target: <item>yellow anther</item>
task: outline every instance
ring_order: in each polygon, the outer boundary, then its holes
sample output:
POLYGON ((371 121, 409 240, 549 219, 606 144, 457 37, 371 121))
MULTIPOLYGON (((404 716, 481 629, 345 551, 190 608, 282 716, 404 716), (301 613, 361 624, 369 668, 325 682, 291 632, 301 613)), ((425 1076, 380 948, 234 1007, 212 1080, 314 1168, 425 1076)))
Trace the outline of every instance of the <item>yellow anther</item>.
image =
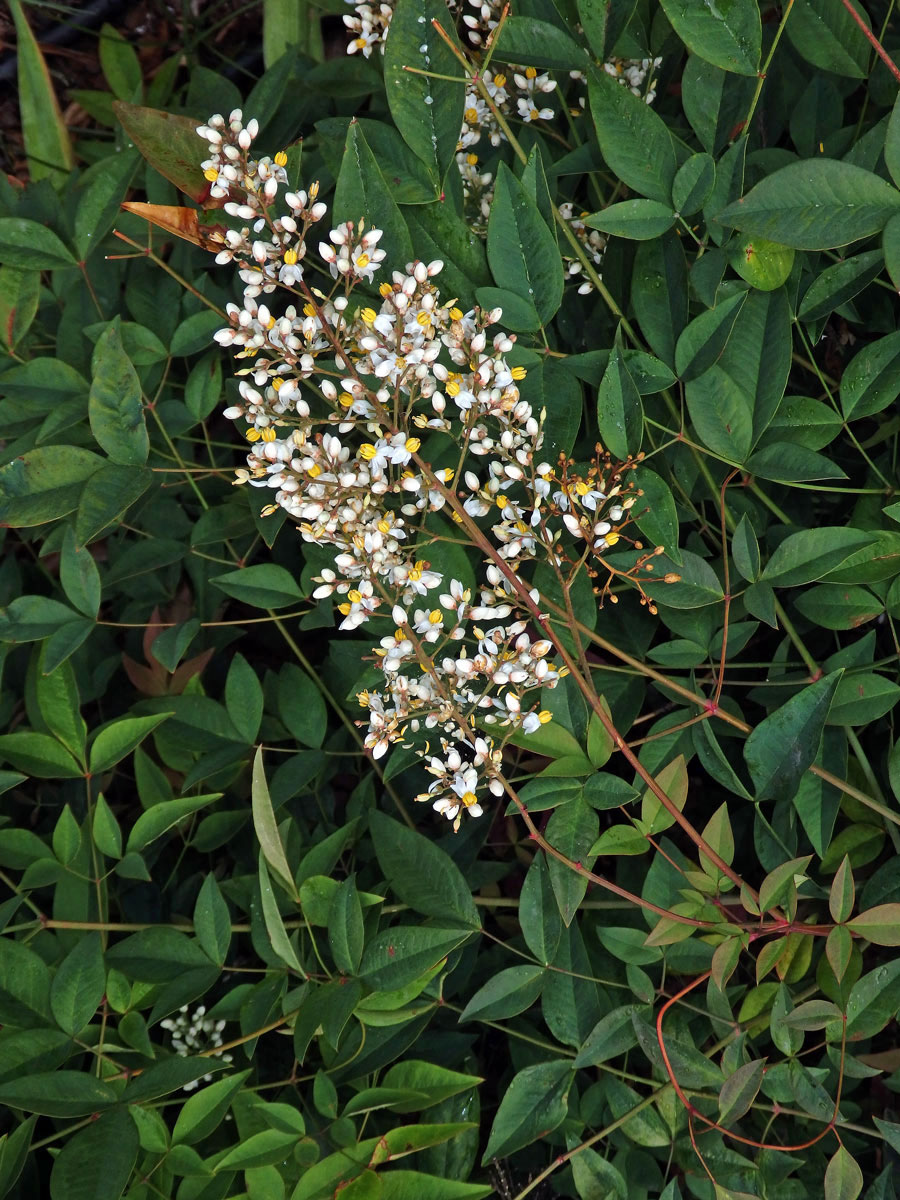
POLYGON ((614 531, 607 534, 605 538, 608 547, 614 546, 620 539, 620 535, 614 531))
POLYGON ((284 252, 283 259, 285 265, 291 266, 296 264, 298 260, 298 251, 294 248, 289 248, 284 252))
POLYGON ((261 437, 261 431, 255 427, 252 427, 245 431, 245 439, 251 442, 258 441, 261 437))
POLYGON ((473 107, 468 107, 464 113, 464 120, 470 125, 478 123, 478 115, 477 110, 473 107))
POLYGON ((514 380, 518 381, 524 379, 527 374, 527 369, 522 366, 516 366, 511 369, 511 374, 514 380))
POLYGON ((274 159, 275 164, 280 167, 286 166, 288 161, 288 157, 285 151, 280 151, 275 154, 274 159))
POLYGON ((384 535, 390 534, 391 526, 391 522, 385 519, 378 522, 377 529, 384 535))
POLYGON ((379 287, 379 293, 384 299, 393 294, 393 290, 390 284, 384 281, 379 287))
POLYGON ((531 66, 527 66, 525 72, 525 77, 530 80, 535 79, 537 75, 537 71, 535 67, 531 66))
POLYGON ((347 594, 348 599, 351 603, 358 604, 362 602, 362 595, 358 590, 352 589, 347 594))
POLYGON ((548 710, 543 710, 538 713, 538 719, 542 725, 549 723, 552 719, 552 713, 548 710))
POLYGON ((435 625, 441 624, 443 617, 441 610, 435 609, 430 612, 428 619, 430 624, 435 625))
POLYGON ((413 568, 409 571, 408 577, 410 581, 417 582, 422 578, 422 569, 417 566, 413 568))
POLYGON ((322 473, 322 469, 319 465, 314 463, 309 469, 307 473, 309 477, 315 479, 322 473))
POLYGON ((261 439, 265 442, 271 442, 277 439, 277 431, 271 427, 264 428, 261 433, 261 439))
POLYGON ((509 502, 508 497, 501 494, 496 496, 495 502, 497 507, 502 510, 507 506, 509 502))
POLYGON ((308 303, 303 307, 303 312, 306 317, 316 317, 316 312, 315 308, 312 303, 308 303))
POLYGON ((429 326, 431 323, 431 314, 428 312, 423 310, 418 313, 416 317, 416 321, 420 326, 425 327, 429 326))
POLYGON ((370 264, 370 256, 364 252, 359 255, 355 261, 355 265, 360 269, 364 269, 370 264))
POLYGON ((218 178, 218 173, 217 169, 213 167, 209 167, 203 173, 206 180, 212 183, 216 182, 218 178))
POLYGON ((377 452, 376 447, 370 443, 364 443, 360 448, 359 453, 360 457, 366 461, 371 461, 376 456, 377 452))
POLYGON ((576 494, 583 497, 587 494, 590 489, 588 484, 584 481, 579 481, 575 486, 575 490, 576 494))
POLYGON ((454 321, 458 321, 462 320, 464 314, 460 309, 456 307, 452 307, 449 312, 450 318, 454 321))
POLYGON ((447 394, 454 398, 460 391, 460 383, 455 379, 448 382, 446 389, 447 394))
POLYGON ((351 611, 351 605, 348 603, 341 603, 338 607, 338 611, 345 616, 349 615, 351 611))
POLYGON ((281 389, 285 381, 282 377, 276 377, 271 381, 271 385, 273 389, 277 392, 281 389))
POLYGON ((405 449, 410 453, 415 453, 420 449, 421 441, 418 437, 409 437, 405 443, 405 449))
POLYGON ((498 73, 493 76, 493 84, 499 88, 505 87, 508 78, 502 73, 498 73))
POLYGON ((475 166, 478 161, 478 157, 476 153, 470 152, 466 157, 466 161, 469 166, 475 166))
POLYGON ((362 311, 360 315, 364 322, 369 325, 373 324, 377 316, 375 310, 370 307, 366 307, 362 311))
POLYGON ((462 802, 467 808, 478 803, 477 796, 469 790, 462 797, 462 802))
POLYGON ((354 397, 350 393, 345 391, 340 394, 338 398, 339 403, 342 407, 350 409, 354 402, 354 397))

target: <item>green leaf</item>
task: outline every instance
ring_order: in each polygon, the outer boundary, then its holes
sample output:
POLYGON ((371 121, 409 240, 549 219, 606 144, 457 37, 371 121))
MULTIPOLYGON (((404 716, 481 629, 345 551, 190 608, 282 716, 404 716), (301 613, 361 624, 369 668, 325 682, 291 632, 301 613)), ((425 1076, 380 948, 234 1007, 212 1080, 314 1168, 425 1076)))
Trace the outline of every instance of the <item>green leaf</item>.
POLYGON ((126 1110, 117 1109, 100 1115, 98 1120, 73 1134, 65 1143, 53 1163, 49 1184, 51 1200, 119 1200, 130 1180, 139 1149, 139 1138, 136 1126, 126 1110))
POLYGON ((556 1129, 566 1117, 568 1104, 568 1093, 574 1077, 573 1063, 569 1060, 556 1060, 527 1067, 516 1074, 506 1090, 494 1120, 482 1161, 483 1165, 498 1157, 507 1157, 556 1129))
POLYGON ((633 0, 576 0, 579 19, 592 52, 597 59, 603 61, 609 58, 612 49, 627 24, 635 5, 633 0))
POLYGON ((126 852, 138 852, 189 816, 214 802, 221 797, 221 793, 212 793, 157 803, 138 817, 127 839, 126 852))
POLYGON ((714 364, 721 354, 730 336, 739 312, 748 299, 748 292, 739 292, 721 301, 713 308, 702 313, 692 321, 679 336, 675 352, 675 367, 679 377, 686 383, 698 377, 714 364))
POLYGON ((722 587, 712 567, 703 559, 692 552, 683 550, 680 563, 676 563, 665 554, 654 559, 655 571, 658 575, 658 582, 645 586, 644 590, 658 604, 677 609, 690 609, 720 602, 723 597, 722 587), (660 581, 668 572, 679 576, 678 582, 666 583, 660 581))
POLYGON ((505 62, 562 70, 585 68, 589 61, 585 50, 555 21, 542 20, 535 17, 522 15, 509 17, 504 24, 496 46, 496 56, 505 62))
MULTIPOLYGON (((850 78, 863 79, 869 70, 870 45, 841 0, 795 0, 790 19, 786 25, 787 36, 801 56, 817 68, 850 78)), ((856 10, 868 28, 870 23, 864 9, 854 2, 856 10)))
POLYGON ((716 176, 715 161, 709 153, 697 153, 690 156, 679 169, 673 181, 672 196, 672 203, 681 216, 689 216, 699 211, 708 200, 714 186, 716 176))
POLYGON ((94 1015, 104 996, 106 979, 100 935, 96 932, 87 932, 75 945, 57 969, 51 988, 50 1003, 54 1018, 61 1029, 74 1037, 81 1032, 94 1015))
POLYGON ((328 729, 328 717, 324 700, 315 680, 293 663, 286 663, 279 672, 277 694, 279 716, 291 735, 303 745, 316 748, 322 745, 328 729))
POLYGON ((261 746, 255 753, 252 772, 252 808, 253 822, 256 836, 266 860, 281 885, 293 897, 297 896, 292 873, 288 864, 278 830, 266 780, 262 756, 261 746))
POLYGON ((754 1060, 738 1068, 725 1081, 719 1093, 719 1120, 726 1125, 737 1121, 748 1112, 760 1089, 766 1066, 765 1060, 754 1060))
POLYGON ((863 1188, 863 1174, 857 1162, 842 1144, 829 1161, 824 1178, 824 1200, 856 1200, 863 1188))
POLYGON ((135 467, 145 463, 149 453, 149 441, 142 404, 140 379, 122 346, 118 317, 98 339, 92 358, 92 380, 89 398, 89 415, 91 430, 96 440, 113 461, 121 465, 135 467))
POLYGON ((663 120, 639 97, 601 70, 592 70, 589 79, 590 106, 596 133, 602 154, 612 172, 625 184, 641 195, 664 204, 671 203, 673 182, 678 164, 671 136, 663 120))
POLYGON ((9 1194, 17 1181, 24 1166, 29 1151, 36 1118, 31 1117, 20 1123, 14 1130, 0 1137, 0 1195, 5 1196, 9 1194))
MULTIPOLYGON (((481 1200, 494 1194, 494 1189, 488 1185, 425 1174, 417 1171, 394 1169, 377 1177, 382 1184, 377 1196, 382 1200, 481 1200)), ((368 1200, 361 1194, 358 1200, 368 1200)), ((349 1189, 344 1190, 350 1200, 349 1189)), ((372 1192, 373 1200, 377 1193, 372 1192)))
POLYGON ((862 976, 852 987, 847 1006, 847 1037, 851 1042, 874 1036, 882 1030, 895 1015, 900 1002, 900 959, 895 957, 892 961, 862 976))
POLYGON ((796 893, 796 877, 804 874, 812 856, 806 855, 780 864, 767 875, 760 888, 759 897, 759 908, 763 913, 775 906, 785 903, 796 893))
POLYGON ((889 219, 900 210, 900 192, 875 174, 848 163, 822 158, 817 158, 789 164, 766 177, 745 196, 719 213, 716 219, 723 224, 798 249, 814 250, 843 246, 881 231, 889 219))
POLYGON ((833 920, 838 923, 842 923, 848 920, 853 908, 855 896, 855 887, 849 857, 845 856, 835 874, 829 894, 829 909, 833 920))
POLYGON ((328 925, 329 943, 336 966, 343 974, 355 974, 359 968, 364 944, 364 929, 361 902, 353 877, 349 877, 340 883, 332 901, 328 925))
POLYGON ((211 962, 194 939, 172 927, 162 925, 142 930, 127 937, 107 950, 106 955, 107 967, 114 967, 129 979, 150 983, 165 983, 194 968, 211 968, 211 962))
POLYGON ((408 905, 415 911, 438 919, 450 917, 473 929, 480 929, 481 922, 478 910, 472 898, 472 889, 451 857, 427 838, 373 809, 368 819, 374 848, 385 877, 400 901, 408 905))
POLYGON ((65 532, 59 566, 60 580, 67 599, 81 612, 91 618, 96 618, 101 600, 101 585, 99 572, 92 555, 83 547, 78 547, 73 529, 69 525, 65 532))
POLYGON ((109 724, 99 731, 93 741, 90 751, 90 770, 92 774, 100 774, 110 769, 134 750, 146 736, 174 713, 160 713, 144 717, 122 718, 109 724))
POLYGON ((772 554, 761 576, 762 581, 776 587, 790 587, 815 581, 838 567, 857 550, 874 540, 874 534, 849 527, 825 526, 802 530, 787 537, 772 554))
POLYGON ((33 1028, 52 1024, 50 1001, 51 980, 49 970, 43 959, 28 947, 10 938, 0 939, 0 1021, 5 1026, 21 1028, 33 1028))
POLYGON ((93 452, 81 447, 67 446, 61 455, 59 447, 41 447, 31 450, 0 468, 0 523, 15 528, 29 527, 46 523, 74 510, 78 506, 82 485, 103 466, 103 459, 93 452))
POLYGON ((75 257, 52 230, 37 222, 25 218, 3 217, 0 221, 0 262, 7 263, 16 268, 42 271, 77 265, 75 257))
POLYGON ((53 737, 42 733, 19 731, 14 733, 0 736, 0 756, 18 769, 38 778, 83 778, 85 772, 70 752, 53 737))
POLYGON ((264 923, 273 950, 280 960, 293 970, 307 978, 285 928, 272 887, 266 863, 265 852, 261 849, 259 853, 259 883, 264 923))
POLYGON ((241 737, 248 743, 253 743, 258 735, 263 712, 264 701, 262 688, 256 673, 244 657, 238 652, 232 659, 225 685, 225 701, 228 714, 241 737))
POLYGON ((631 293, 633 306, 642 331, 652 350, 669 366, 674 366, 676 344, 688 320, 688 296, 687 265, 680 239, 672 232, 660 238, 640 245, 635 256, 631 293))
POLYGON ((884 605, 868 588, 842 584, 822 584, 802 593, 794 602, 798 610, 811 621, 825 629, 840 630, 856 629, 884 612, 884 605))
POLYGON ((383 247, 388 255, 377 274, 378 280, 390 278, 390 269, 402 270, 415 256, 408 229, 367 143, 359 123, 353 119, 348 129, 343 158, 335 189, 332 218, 336 224, 343 222, 364 223, 365 229, 376 227, 384 231, 383 247))
POLYGON ((587 226, 615 236, 641 241, 657 238, 671 228, 677 216, 670 205, 647 199, 633 199, 612 204, 604 209, 582 218, 587 226))
MULTIPOLYGON (((583 799, 575 798, 554 811, 546 828, 545 835, 550 845, 571 860, 590 870, 594 861, 591 850, 599 831, 599 819, 595 810, 583 799)), ((566 926, 570 924, 584 897, 588 880, 551 855, 547 861, 550 879, 563 922, 566 926)))
POLYGON ((900 395, 900 332, 895 332, 865 345, 847 365, 841 378, 840 391, 841 408, 846 421, 871 416, 882 411, 900 395))
POLYGON ((370 940, 363 954, 359 974, 364 983, 379 991, 397 989, 413 981, 426 970, 442 960, 473 934, 464 930, 434 926, 395 926, 380 933, 370 940))
POLYGON ((296 604, 305 598, 294 578, 285 568, 273 563, 263 563, 212 577, 210 582, 229 596, 252 606, 262 608, 277 608, 296 604))
POLYGON ((746 514, 743 514, 732 537, 732 555, 736 566, 742 577, 749 582, 755 581, 759 575, 760 557, 758 544, 756 536, 746 514))
POLYGON ((231 927, 229 911, 214 875, 209 873, 201 887, 195 904, 193 918, 195 933, 198 943, 213 962, 220 966, 224 964, 231 941, 231 927))
POLYGON ((101 28, 99 38, 99 57, 104 76, 112 92, 119 100, 132 101, 141 94, 142 82, 142 71, 135 49, 120 32, 106 21, 101 28))
POLYGON ((758 236, 744 234, 731 239, 727 247, 728 259, 732 267, 745 281, 758 290, 768 292, 779 288, 788 278, 792 270, 795 254, 794 249, 758 236))
POLYGON ((842 672, 836 671, 802 690, 759 724, 752 732, 744 745, 744 756, 755 786, 757 800, 789 800, 794 796, 804 773, 815 760, 824 727, 842 672))
MULTIPOLYGON (((77 506, 75 521, 75 536, 79 545, 86 545, 111 524, 119 520, 125 512, 153 483, 153 475, 149 469, 118 466, 112 463, 103 466, 103 460, 96 458, 96 467, 89 473, 80 495, 66 512, 77 506)), ((67 455, 75 452, 75 448, 68 448, 67 455)))
POLYGON ((47 177, 56 188, 63 186, 75 163, 71 141, 44 58, 24 14, 20 0, 9 0, 16 31, 17 70, 20 119, 28 162, 29 177, 34 182, 47 177))
POLYGON ((704 0, 662 0, 662 7, 677 35, 691 52, 723 70, 747 76, 756 76, 759 70, 761 47, 761 23, 757 0, 737 0, 733 3, 720 5, 709 4, 704 0))
POLYGON ((119 824, 102 794, 100 794, 95 802, 92 827, 92 836, 94 843, 101 852, 109 857, 119 859, 122 855, 123 844, 121 831, 119 824))
POLYGON ((9 350, 13 351, 31 327, 37 313, 40 297, 41 278, 38 270, 19 270, 10 266, 2 266, 0 270, 0 337, 9 350))
POLYGON ((563 928, 562 921, 553 891, 545 854, 536 854, 525 877, 520 896, 519 918, 523 936, 528 947, 542 965, 547 966, 555 957, 563 928))
POLYGON ((223 1120, 234 1098, 250 1073, 248 1069, 212 1083, 187 1099, 178 1115, 172 1135, 174 1144, 193 1145, 209 1136, 223 1120))
POLYGON ((53 1072, 37 1073, 0 1084, 0 1103, 32 1113, 56 1118, 71 1118, 87 1116, 109 1107, 117 1101, 117 1093, 110 1085, 85 1072, 73 1070, 62 1070, 53 1072))
POLYGON ((105 158, 88 169, 79 181, 77 194, 79 198, 74 221, 74 241, 77 252, 82 261, 86 261, 107 235, 118 215, 132 177, 140 160, 136 151, 126 150, 105 158))
POLYGON ((505 164, 501 163, 498 168, 487 234, 487 256, 497 286, 514 293, 534 307, 541 324, 546 324, 557 312, 562 298, 564 278, 555 238, 540 213, 535 202, 505 164))
POLYGON ((880 274, 884 261, 884 255, 877 249, 852 256, 827 268, 815 276, 805 293, 799 308, 798 315, 802 320, 813 322, 827 316, 835 309, 846 303, 865 288, 880 274))
POLYGON ((605 447, 615 457, 621 460, 636 455, 640 448, 643 432, 643 411, 640 396, 619 349, 616 345, 611 352, 608 365, 600 384, 597 397, 597 417, 600 436, 605 447))
POLYGON ((847 922, 850 929, 873 944, 890 947, 900 946, 900 903, 887 903, 865 910, 847 922))
POLYGON ((459 47, 454 21, 442 0, 398 0, 391 19, 390 36, 384 46, 384 75, 388 104, 393 122, 410 149, 428 166, 438 189, 455 156, 465 105, 465 87, 461 84, 404 70, 407 66, 438 76, 461 78, 461 69, 456 57, 432 25, 432 21, 438 21, 446 35, 459 47))
POLYGON ((517 1015, 532 1007, 540 994, 546 972, 541 966, 524 965, 508 968, 501 971, 475 992, 460 1015, 460 1023, 471 1020, 499 1020, 517 1015))

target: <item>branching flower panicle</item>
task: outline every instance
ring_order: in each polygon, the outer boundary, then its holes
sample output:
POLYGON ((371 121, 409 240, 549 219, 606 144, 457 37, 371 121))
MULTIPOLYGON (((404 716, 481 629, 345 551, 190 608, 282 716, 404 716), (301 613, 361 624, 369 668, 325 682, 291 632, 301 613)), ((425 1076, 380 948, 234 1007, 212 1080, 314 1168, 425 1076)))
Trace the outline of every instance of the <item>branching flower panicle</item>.
POLYGON ((607 550, 631 540, 626 530, 640 493, 628 479, 633 463, 616 464, 598 450, 596 462, 579 466, 562 456, 555 464, 542 456, 544 412, 536 413, 519 389, 527 370, 514 362, 516 337, 497 328, 502 310, 463 310, 437 288, 443 262, 411 262, 378 285, 379 304, 356 297, 383 269, 382 230, 347 220, 316 236, 317 250, 308 255, 308 238, 327 216, 316 186, 290 191, 283 156, 251 157, 257 126, 236 110, 226 119, 217 114, 197 130, 211 148, 203 169, 235 225, 219 236, 218 264, 236 263, 243 286, 242 304, 228 304, 228 325, 214 335, 238 359, 238 399, 224 410, 227 418, 243 423, 250 449, 235 482, 272 491, 265 513, 284 508, 306 542, 331 549, 333 562, 316 577, 315 600, 333 597, 343 631, 389 616, 394 628, 372 648, 380 685, 358 696, 366 715, 365 746, 377 759, 396 743, 416 749, 434 780, 420 796, 459 827, 462 812, 480 816, 484 794, 502 795, 501 755, 510 736, 533 734, 551 718, 540 698, 565 676, 548 637, 536 636, 522 593, 498 564, 509 563, 531 603, 541 605, 540 593, 523 582, 529 563, 548 563, 565 587, 582 568, 596 580, 605 564, 608 578, 594 588, 601 602, 616 581, 637 583, 649 577, 656 548, 619 563, 605 558, 607 550), (478 522, 494 546, 477 587, 436 569, 428 557, 435 538, 423 521, 449 505, 455 523, 478 522), (448 452, 458 465, 433 469, 419 456, 426 436, 431 459, 448 452), (330 284, 327 292, 307 283, 307 271, 330 284))

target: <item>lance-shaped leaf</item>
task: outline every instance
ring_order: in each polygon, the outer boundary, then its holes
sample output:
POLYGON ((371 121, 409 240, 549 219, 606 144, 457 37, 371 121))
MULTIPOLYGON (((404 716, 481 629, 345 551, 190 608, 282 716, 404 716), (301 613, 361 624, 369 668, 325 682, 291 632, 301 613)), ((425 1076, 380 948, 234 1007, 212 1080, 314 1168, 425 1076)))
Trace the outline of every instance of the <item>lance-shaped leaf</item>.
POLYGON ((842 671, 835 671, 811 685, 790 699, 753 730, 744 746, 744 756, 755 786, 757 800, 789 800, 796 794, 802 776, 815 759, 826 720, 842 671))
POLYGON ((30 176, 33 181, 48 177, 55 186, 63 185, 74 164, 72 145, 55 93, 46 64, 23 11, 20 0, 8 0, 16 29, 18 81, 21 123, 30 176))
POLYGON ((211 208, 221 208, 226 200, 210 198, 210 183, 205 179, 200 165, 208 154, 208 144, 197 135, 197 121, 190 118, 116 100, 113 105, 115 113, 128 135, 152 167, 198 204, 211 208))
POLYGON ((187 242, 216 253, 222 248, 213 235, 224 233, 224 227, 218 224, 208 224, 204 222, 202 211, 185 207, 153 204, 127 201, 121 204, 122 209, 146 220, 156 227, 187 242))

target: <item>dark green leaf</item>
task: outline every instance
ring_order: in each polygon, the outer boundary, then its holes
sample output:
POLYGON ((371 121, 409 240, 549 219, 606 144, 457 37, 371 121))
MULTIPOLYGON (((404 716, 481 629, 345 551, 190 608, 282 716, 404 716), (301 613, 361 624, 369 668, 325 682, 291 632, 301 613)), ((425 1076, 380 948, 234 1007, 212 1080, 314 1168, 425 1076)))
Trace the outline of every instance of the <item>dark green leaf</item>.
POLYGON ((527 1067, 516 1074, 503 1096, 492 1126, 482 1163, 486 1164, 493 1158, 506 1157, 555 1130, 566 1117, 568 1093, 574 1077, 572 1062, 568 1060, 558 1060, 527 1067))
POLYGON ((796 792, 802 775, 815 760, 824 727, 842 672, 836 671, 805 688, 769 716, 754 729, 744 746, 744 756, 753 779, 758 800, 790 800, 796 792))
POLYGON ((761 46, 761 26, 759 9, 756 0, 737 0, 733 3, 724 5, 712 5, 700 0, 662 0, 663 9, 678 36, 692 52, 723 70, 747 76, 756 76, 759 70, 761 46))
POLYGON ((122 347, 118 319, 109 325, 96 344, 92 358, 92 380, 89 399, 89 413, 91 429, 97 441, 115 463, 136 468, 146 462, 150 449, 142 403, 140 382, 134 367, 122 347))
POLYGON ((560 305, 563 289, 563 272, 554 237, 547 226, 535 203, 507 166, 501 163, 498 170, 492 207, 488 225, 487 252, 491 270, 498 287, 511 291, 534 306, 541 323, 545 324, 554 316, 560 305))
POLYGON ((451 917, 472 928, 480 929, 481 923, 478 910, 472 898, 472 889, 451 857, 421 834, 374 810, 369 819, 374 848, 384 875, 398 899, 416 911, 435 918, 451 917))
POLYGON ((94 1015, 104 996, 106 979, 100 935, 96 932, 86 932, 82 938, 77 942, 56 971, 51 988, 50 1003, 54 1018, 62 1030, 73 1036, 81 1032, 94 1015))

